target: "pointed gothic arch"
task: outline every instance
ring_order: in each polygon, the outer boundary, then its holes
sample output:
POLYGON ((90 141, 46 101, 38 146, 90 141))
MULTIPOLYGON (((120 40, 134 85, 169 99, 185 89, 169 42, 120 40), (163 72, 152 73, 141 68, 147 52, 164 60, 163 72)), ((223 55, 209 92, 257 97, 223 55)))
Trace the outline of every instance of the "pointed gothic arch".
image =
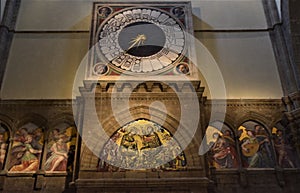
MULTIPOLYGON (((111 136, 120 128, 128 123, 132 122, 132 120, 137 120, 141 119, 150 120, 153 122, 158 123, 164 128, 170 132, 173 136, 179 128, 184 132, 189 133, 188 129, 181 125, 177 119, 169 114, 165 115, 165 119, 162 119, 162 112, 158 109, 152 107, 152 117, 149 113, 149 107, 147 106, 141 105, 130 108, 131 117, 127 117, 123 116, 122 123, 118 123, 114 115, 107 118, 101 122, 103 129, 106 133, 106 135, 111 136)), ((96 170, 98 162, 98 158, 95 154, 99 155, 105 143, 108 139, 105 142, 94 136, 96 138, 91 138, 89 142, 93 140, 95 145, 91 146, 96 148, 96 151, 91 150, 83 143, 81 157, 81 168, 87 170, 96 170)), ((198 154, 199 149, 202 137, 198 131, 192 139, 185 151, 185 155, 187 160, 191 161, 187 163, 192 167, 198 167, 202 164, 201 158, 198 154)), ((122 115, 124 111, 116 113, 122 115)), ((178 137, 181 137, 182 133, 179 133, 178 137)), ((176 140, 181 140, 180 138, 176 140)), ((185 136, 184 135, 183 140, 185 136)))

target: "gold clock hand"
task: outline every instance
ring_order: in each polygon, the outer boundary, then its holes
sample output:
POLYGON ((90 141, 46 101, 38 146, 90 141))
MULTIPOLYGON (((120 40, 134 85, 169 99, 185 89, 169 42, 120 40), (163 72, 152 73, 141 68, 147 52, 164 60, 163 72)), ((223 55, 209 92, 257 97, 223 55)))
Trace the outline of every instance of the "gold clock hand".
POLYGON ((138 34, 137 37, 133 38, 132 41, 129 42, 133 44, 127 49, 129 50, 135 46, 137 45, 137 47, 141 45, 141 44, 143 45, 147 38, 146 37, 144 34, 138 34))

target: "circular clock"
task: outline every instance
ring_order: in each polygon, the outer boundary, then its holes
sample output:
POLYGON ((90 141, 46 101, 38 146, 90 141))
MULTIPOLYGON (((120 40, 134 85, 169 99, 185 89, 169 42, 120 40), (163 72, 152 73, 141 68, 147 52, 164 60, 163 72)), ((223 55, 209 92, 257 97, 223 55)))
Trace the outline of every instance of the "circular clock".
POLYGON ((133 74, 158 74, 174 68, 174 66, 183 56, 186 48, 185 47, 186 40, 182 23, 177 19, 175 15, 166 11, 151 7, 131 7, 115 12, 107 17, 101 24, 97 32, 98 41, 97 52, 98 56, 113 69, 120 73, 133 74))

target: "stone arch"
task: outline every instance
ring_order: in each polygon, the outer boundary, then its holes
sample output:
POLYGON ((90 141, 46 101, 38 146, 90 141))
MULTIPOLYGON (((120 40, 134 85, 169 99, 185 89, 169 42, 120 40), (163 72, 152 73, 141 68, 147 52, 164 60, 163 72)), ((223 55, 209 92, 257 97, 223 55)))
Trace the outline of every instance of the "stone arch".
POLYGON ((238 139, 240 143, 240 149, 241 155, 242 167, 261 168, 274 168, 276 165, 276 156, 272 139, 272 133, 271 129, 267 127, 264 123, 260 121, 256 119, 248 119, 241 123, 238 129, 239 134, 238 135, 238 139), (245 148, 248 149, 249 152, 245 151, 245 148), (251 153, 248 155, 246 154, 251 153))
POLYGON ((102 124, 104 128, 108 128, 109 126, 113 126, 107 130, 109 135, 110 136, 114 131, 127 123, 137 119, 142 118, 150 120, 151 119, 155 122, 159 124, 163 122, 166 124, 162 124, 171 129, 170 132, 174 133, 176 132, 175 128, 179 127, 179 123, 175 117, 169 114, 166 115, 166 121, 162 119, 162 115, 166 114, 158 109, 150 107, 143 105, 138 105, 140 106, 135 106, 129 109, 130 113, 131 113, 131 117, 125 116, 124 115, 125 110, 120 112, 116 113, 116 116, 123 122, 119 123, 118 123, 114 115, 111 116, 102 121, 103 124, 102 124), (152 118, 149 112, 150 108, 152 111, 152 118), (114 121, 113 122, 113 123, 110 122, 114 121))
POLYGON ((0 171, 4 169, 6 165, 8 154, 10 147, 10 143, 9 142, 12 136, 12 129, 10 124, 8 123, 11 122, 12 124, 12 120, 8 117, 4 115, 0 115, 0 152, 0 171))
POLYGON ((186 158, 183 150, 176 138, 172 138, 172 133, 165 128, 151 120, 143 119, 133 120, 119 128, 111 135, 110 139, 106 142, 101 151, 98 170, 101 171, 110 171, 111 168, 114 171, 125 168, 132 169, 153 169, 158 167, 162 170, 182 170, 186 165, 186 158), (130 157, 132 159, 126 159, 130 157))
POLYGON ((47 127, 47 120, 42 116, 38 114, 34 113, 29 113, 20 118, 21 119, 17 122, 15 130, 13 132, 13 137, 10 146, 11 146, 9 156, 8 155, 9 164, 6 166, 10 173, 29 172, 36 172, 41 166, 41 159, 43 155, 43 150, 45 142, 45 137, 44 132, 47 127), (29 152, 32 154, 30 164, 25 164, 19 160, 21 156, 29 152), (22 147, 26 147, 25 149, 22 147))
POLYGON ((224 126, 222 127, 224 127, 231 131, 234 136, 236 136, 236 132, 235 132, 233 127, 231 125, 230 127, 230 123, 229 125, 226 121, 222 122, 218 120, 214 120, 216 121, 211 121, 209 125, 215 127, 217 126, 213 123, 217 123, 218 122, 223 124, 224 126))
POLYGON ((25 124, 30 122, 41 128, 44 128, 42 129, 46 130, 48 121, 47 120, 46 118, 41 115, 34 113, 31 113, 27 114, 25 116, 21 117, 17 123, 16 128, 19 128, 25 124))
POLYGON ((50 118, 51 122, 49 120, 49 129, 46 134, 48 137, 49 132, 51 132, 56 126, 61 124, 65 124, 69 126, 75 126, 75 122, 74 119, 73 114, 67 113, 62 113, 57 115, 56 115, 50 118))
POLYGON ((49 124, 49 129, 45 133, 45 143, 43 159, 42 164, 42 169, 49 173, 53 173, 53 171, 58 172, 63 172, 63 173, 67 171, 72 172, 74 169, 74 163, 75 155, 78 149, 76 149, 77 145, 77 131, 74 120, 73 115, 69 113, 62 113, 54 116, 50 118, 51 122, 49 124), (54 146, 60 142, 60 151, 68 152, 67 153, 68 156, 63 159, 55 168, 53 166, 55 161, 52 160, 53 150, 53 146, 54 146), (59 141, 62 139, 63 143, 59 141), (52 171, 53 167, 55 170, 52 171))
POLYGON ((272 125, 274 121, 267 118, 261 114, 260 114, 256 112, 250 111, 241 116, 241 117, 237 119, 236 124, 239 127, 244 123, 248 121, 252 121, 256 122, 260 124, 266 129, 267 129, 270 134, 270 125, 272 125))
POLYGON ((59 122, 63 122, 67 123, 71 125, 72 124, 74 124, 74 119, 73 114, 69 113, 60 113, 62 114, 58 114, 52 117, 51 116, 52 124, 51 122, 50 126, 55 124, 59 122))
POLYGON ((207 154, 206 152, 208 163, 209 165, 219 169, 226 168, 230 168, 235 169, 239 168, 240 164, 240 158, 239 158, 237 137, 236 133, 233 128, 232 128, 226 123, 222 121, 216 120, 215 121, 211 121, 209 125, 206 130, 206 133, 205 140, 209 148, 207 154), (229 131, 229 133, 227 132, 225 131, 229 131))
MULTIPOLYGON (((151 108, 152 112, 150 117, 149 111, 149 107, 144 105, 136 106, 129 109, 131 113, 131 117, 124 116, 124 111, 118 112, 116 115, 121 117, 122 122, 118 123, 113 114, 112 116, 111 116, 102 121, 101 122, 103 128, 108 136, 112 136, 113 133, 124 125, 134 120, 143 119, 147 119, 159 124, 168 130, 174 136, 175 132, 177 131, 176 128, 181 128, 184 132, 189 130, 182 125, 181 125, 177 119, 177 118, 169 114, 165 115, 165 113, 155 108, 151 108), (164 114, 166 118, 162 121, 162 114, 164 114)), ((198 151, 202 140, 200 135, 196 134, 191 141, 185 150, 184 150, 188 164, 192 164, 192 166, 201 164, 200 157, 198 154, 198 151)), ((81 167, 84 167, 86 169, 95 170, 97 166, 97 157, 94 152, 89 149, 83 142, 82 152, 81 157, 81 167), (84 162, 89 162, 89 164, 84 165, 84 162)), ((99 139, 95 143, 94 147, 98 147, 98 149, 102 149, 103 143, 101 146, 96 144, 99 139)), ((181 134, 178 136, 182 137, 181 134)))
POLYGON ((294 140, 293 138, 296 137, 286 128, 288 127, 284 126, 280 121, 276 123, 272 129, 272 136, 274 148, 276 155, 276 162, 280 168, 299 168, 300 166, 300 161, 299 156, 296 150, 294 140))
POLYGON ((0 123, 4 124, 7 128, 9 131, 10 136, 8 137, 12 137, 13 125, 13 119, 5 115, 1 114, 0 115, 0 123))
POLYGON ((207 128, 208 125, 213 122, 218 121, 222 122, 230 128, 235 135, 237 134, 236 132, 237 128, 236 130, 237 125, 236 127, 236 122, 234 118, 228 113, 225 113, 225 118, 223 113, 218 113, 218 112, 214 114, 215 119, 211 120, 205 128, 207 128), (224 120, 221 119, 224 118, 224 120))
POLYGON ((255 119, 249 119, 245 120, 241 125, 240 123, 239 127, 248 122, 253 122, 257 124, 257 125, 261 125, 266 131, 269 137, 271 137, 271 132, 272 134, 271 128, 268 127, 263 121, 255 119))

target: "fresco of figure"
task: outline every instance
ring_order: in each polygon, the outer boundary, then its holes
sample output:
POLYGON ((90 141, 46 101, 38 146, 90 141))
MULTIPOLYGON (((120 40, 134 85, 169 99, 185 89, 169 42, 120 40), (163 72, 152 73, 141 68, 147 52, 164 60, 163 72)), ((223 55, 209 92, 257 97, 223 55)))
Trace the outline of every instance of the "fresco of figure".
POLYGON ((10 151, 10 155, 9 166, 8 165, 9 172, 35 172, 38 170, 40 162, 41 155, 43 147, 43 129, 39 128, 33 124, 28 124, 28 127, 22 127, 16 131, 12 139, 12 146, 10 151), (39 135, 39 141, 37 141, 37 135, 39 135))
POLYGON ((14 144, 18 143, 19 142, 24 143, 26 140, 26 138, 28 134, 28 129, 23 127, 21 128, 15 133, 14 140, 14 144))
POLYGON ((56 142, 54 142, 50 149, 51 151, 51 155, 47 160, 45 163, 44 167, 46 171, 51 171, 49 172, 58 171, 66 171, 67 167, 68 153, 68 148, 66 142, 66 136, 62 134, 61 134, 56 142))
POLYGON ((8 171, 15 172, 30 172, 35 171, 38 169, 39 165, 39 157, 42 152, 42 150, 34 149, 31 144, 33 140, 33 136, 29 134, 26 134, 25 140, 22 146, 23 147, 19 147, 19 150, 23 151, 23 153, 21 157, 20 154, 16 154, 19 156, 20 156, 20 164, 17 164, 11 167, 12 168, 8 171))
POLYGON ((33 136, 32 147, 36 149, 41 149, 43 148, 44 138, 43 130, 40 128, 36 128, 38 129, 35 129, 32 136, 33 136))
POLYGON ((112 13, 112 9, 109 7, 101 7, 100 9, 99 7, 98 13, 99 17, 103 19, 107 17, 112 13))
POLYGON ((1 128, 0 129, 0 169, 1 171, 4 167, 4 165, 7 149, 8 145, 7 140, 8 136, 8 132, 5 130, 1 128))
POLYGON ((145 170, 145 169, 158 170, 177 170, 185 169, 186 164, 187 164, 185 156, 178 142, 171 136, 170 132, 159 125, 155 123, 143 119, 135 121, 124 126, 115 132, 104 146, 99 158, 97 169, 99 171, 109 171, 113 172, 118 171, 124 171, 127 169, 135 168, 145 170))
POLYGON ((76 138, 76 133, 75 128, 71 127, 67 127, 62 129, 56 128, 52 130, 49 134, 47 146, 47 153, 46 160, 44 164, 44 170, 47 172, 66 172, 66 171, 70 172, 74 169, 72 167, 73 165, 75 148, 76 138))
POLYGON ((214 143, 211 148, 208 154, 209 154, 209 160, 210 164, 218 169, 223 168, 237 168, 239 165, 236 149, 235 141, 232 136, 231 131, 227 129, 222 129, 222 132, 218 131, 215 127, 216 131, 217 132, 213 132, 212 141, 213 139, 214 143))
POLYGON ((290 168, 294 168, 296 167, 294 162, 293 155, 293 149, 284 135, 282 130, 278 130, 277 129, 276 134, 274 137, 274 146, 276 151, 277 157, 277 161, 279 166, 281 167, 290 168))
POLYGON ((274 167, 274 160, 273 155, 271 149, 270 141, 267 133, 264 128, 260 125, 255 125, 254 127, 245 129, 246 133, 241 141, 241 145, 242 153, 245 158, 246 162, 244 165, 245 167, 254 168, 267 168, 274 167))

